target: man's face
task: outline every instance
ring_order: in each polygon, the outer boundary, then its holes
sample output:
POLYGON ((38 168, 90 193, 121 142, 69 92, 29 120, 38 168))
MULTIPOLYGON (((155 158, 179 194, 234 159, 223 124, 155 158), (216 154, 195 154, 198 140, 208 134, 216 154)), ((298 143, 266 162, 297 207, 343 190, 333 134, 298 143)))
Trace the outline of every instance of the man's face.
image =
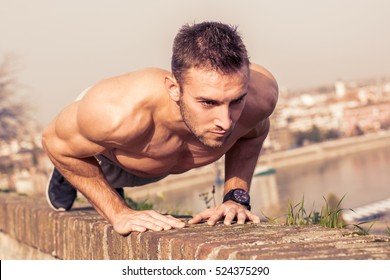
POLYGON ((248 88, 248 70, 246 66, 242 70, 235 73, 226 75, 211 71, 191 68, 186 75, 185 82, 182 87, 181 97, 179 102, 180 110, 183 120, 191 132, 195 135, 198 140, 208 147, 217 148, 222 146, 230 136, 242 112, 245 105, 248 88))

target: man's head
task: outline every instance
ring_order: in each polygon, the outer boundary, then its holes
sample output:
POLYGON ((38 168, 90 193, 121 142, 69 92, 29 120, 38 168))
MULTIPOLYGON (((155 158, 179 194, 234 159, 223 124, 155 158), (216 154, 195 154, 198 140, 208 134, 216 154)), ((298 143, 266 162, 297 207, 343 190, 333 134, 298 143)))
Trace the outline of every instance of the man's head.
POLYGON ((231 135, 234 127, 240 116, 245 105, 245 99, 248 90, 249 72, 249 61, 246 49, 235 28, 220 23, 210 22, 206 22, 198 24, 182 26, 174 41, 172 63, 173 80, 169 82, 171 98, 179 104, 180 112, 184 123, 196 138, 206 146, 217 148, 222 146, 231 135))
POLYGON ((184 25, 179 31, 174 40, 173 47, 173 51, 171 63, 172 72, 178 83, 182 87, 185 82, 187 71, 192 68, 206 70, 215 71, 221 74, 231 74, 241 70, 244 67, 249 67, 249 60, 246 48, 236 28, 228 25, 216 22, 204 22, 199 24, 189 25, 184 25))

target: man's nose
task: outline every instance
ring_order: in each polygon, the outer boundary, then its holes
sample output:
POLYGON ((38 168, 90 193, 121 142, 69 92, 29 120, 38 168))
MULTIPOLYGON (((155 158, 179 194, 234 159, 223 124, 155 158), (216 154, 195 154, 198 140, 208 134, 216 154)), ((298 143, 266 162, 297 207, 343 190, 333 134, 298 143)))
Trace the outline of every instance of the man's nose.
POLYGON ((217 114, 215 118, 214 124, 219 128, 224 131, 229 131, 232 125, 232 122, 231 113, 228 107, 222 106, 221 106, 218 110, 217 114))

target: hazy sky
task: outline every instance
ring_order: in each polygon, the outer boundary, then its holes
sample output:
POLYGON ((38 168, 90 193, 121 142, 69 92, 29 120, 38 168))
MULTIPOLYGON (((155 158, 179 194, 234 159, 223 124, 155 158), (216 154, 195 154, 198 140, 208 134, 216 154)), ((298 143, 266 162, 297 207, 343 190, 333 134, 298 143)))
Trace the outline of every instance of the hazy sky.
POLYGON ((61 109, 67 105, 85 88, 104 78, 145 67, 151 66, 169 69, 172 41, 177 31, 183 24, 209 20, 238 25, 248 49, 252 61, 263 65, 273 73, 281 87, 294 88, 330 84, 339 78, 346 80, 390 75, 390 0, 329 0, 325 1, 305 0, 271 0, 137 0, 34 0, 0 0, 0 56, 8 53, 17 56, 17 78, 27 89, 25 96, 36 108, 36 118, 45 126, 61 109))

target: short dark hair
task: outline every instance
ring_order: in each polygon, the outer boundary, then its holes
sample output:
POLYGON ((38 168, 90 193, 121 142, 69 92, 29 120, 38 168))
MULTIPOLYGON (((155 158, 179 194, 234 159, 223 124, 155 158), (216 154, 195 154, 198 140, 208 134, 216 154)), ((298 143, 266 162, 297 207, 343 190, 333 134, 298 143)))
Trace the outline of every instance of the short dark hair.
POLYGON ((174 40, 173 47, 173 51, 171 63, 172 72, 179 84, 182 85, 186 71, 192 67, 200 69, 211 70, 217 71, 224 74, 229 74, 237 72, 244 66, 250 64, 246 48, 237 30, 237 26, 232 26, 217 22, 205 22, 191 25, 187 24, 182 26, 174 40))

